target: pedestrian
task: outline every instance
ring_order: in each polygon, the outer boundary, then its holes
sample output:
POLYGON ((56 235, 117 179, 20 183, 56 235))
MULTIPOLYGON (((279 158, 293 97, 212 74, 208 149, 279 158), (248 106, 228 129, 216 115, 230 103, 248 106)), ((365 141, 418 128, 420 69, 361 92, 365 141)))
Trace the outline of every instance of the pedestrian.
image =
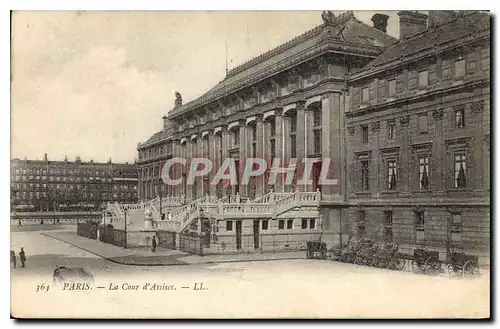
POLYGON ((22 227, 22 222, 19 218, 18 223, 18 228, 22 227))
POLYGON ((16 267, 16 255, 14 250, 11 250, 11 262, 13 266, 14 270, 16 267))
POLYGON ((155 236, 152 236, 152 252, 155 252, 156 247, 157 243, 156 245, 156 240, 155 236))
POLYGON ((21 263, 21 267, 24 268, 25 266, 26 259, 25 252, 22 246, 21 249, 19 253, 19 255, 21 263))

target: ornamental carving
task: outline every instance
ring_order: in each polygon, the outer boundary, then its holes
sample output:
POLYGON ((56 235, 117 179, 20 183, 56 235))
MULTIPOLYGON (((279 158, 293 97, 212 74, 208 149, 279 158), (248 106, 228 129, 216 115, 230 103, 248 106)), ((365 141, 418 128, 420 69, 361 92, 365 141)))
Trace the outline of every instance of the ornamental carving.
POLYGON ((376 123, 375 121, 372 125, 372 131, 375 132, 379 131, 380 129, 380 123, 378 120, 376 123))
POLYGON ((443 117, 443 109, 436 109, 438 110, 434 110, 432 114, 433 118, 437 121, 437 120, 441 120, 443 117))
POLYGON ((348 131, 350 135, 354 135, 355 131, 355 127, 353 126, 349 127, 348 126, 348 131))
POLYGON ((476 101, 478 102, 473 102, 470 106, 472 113, 476 114, 482 112, 484 106, 483 101, 476 101))
POLYGON ((401 125, 403 126, 407 126, 409 123, 409 116, 405 116, 401 118, 400 121, 401 125))

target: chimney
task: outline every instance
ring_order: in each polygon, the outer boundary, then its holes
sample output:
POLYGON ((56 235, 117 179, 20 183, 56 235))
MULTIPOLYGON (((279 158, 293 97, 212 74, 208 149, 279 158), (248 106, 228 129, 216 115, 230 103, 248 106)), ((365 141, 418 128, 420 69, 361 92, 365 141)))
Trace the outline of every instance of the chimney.
POLYGON ((373 27, 385 33, 387 32, 387 24, 389 17, 390 16, 383 14, 377 13, 373 15, 371 19, 373 23, 373 27))
POLYGON ((427 26, 427 15, 413 11, 400 11, 398 13, 400 25, 400 40, 403 40, 413 35, 426 30, 427 26))
POLYGON ((434 27, 442 24, 448 21, 454 17, 454 11, 448 10, 433 10, 428 12, 428 28, 434 27))
POLYGON ((44 161, 47 161, 48 160, 48 156, 46 152, 44 155, 44 161))

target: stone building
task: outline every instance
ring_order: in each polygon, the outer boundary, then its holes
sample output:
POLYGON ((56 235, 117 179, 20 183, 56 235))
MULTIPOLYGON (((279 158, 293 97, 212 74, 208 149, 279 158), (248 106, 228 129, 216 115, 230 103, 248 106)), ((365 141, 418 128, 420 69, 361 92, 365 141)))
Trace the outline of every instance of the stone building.
POLYGON ((453 248, 483 255, 489 250, 490 137, 490 18, 488 14, 477 12, 432 11, 427 14, 402 10, 399 14, 400 40, 386 34, 388 15, 376 14, 372 17, 373 27, 361 22, 349 11, 337 17, 330 12, 323 12, 323 24, 229 71, 224 80, 193 101, 183 104, 181 94, 177 93, 174 107, 163 119, 163 129, 138 147, 139 198, 152 207, 154 217, 168 212, 168 220, 159 222, 159 227, 180 232, 196 231, 206 236, 206 247, 241 249, 264 249, 266 244, 287 246, 299 241, 315 239, 321 233, 328 243, 346 242, 348 237, 367 237, 379 242, 397 243, 408 252, 420 245, 443 251, 453 248), (251 179, 248 185, 234 184, 210 184, 216 170, 226 158, 234 159, 239 179, 247 158, 265 158, 268 164, 265 174, 251 179), (191 158, 202 157, 212 159, 215 170, 191 184, 185 184, 189 165, 173 167, 171 175, 182 178, 182 184, 175 186, 162 185, 161 172, 164 162, 172 157, 191 158), (297 158, 296 173, 304 173, 303 159, 314 159, 310 183, 302 183, 295 178, 291 184, 284 184, 284 175, 269 185, 271 161, 279 157, 284 168, 291 158, 297 158), (329 158, 328 178, 338 179, 338 184, 320 186, 318 178, 329 158), (158 205, 158 195, 180 199, 158 205))
POLYGON ((399 244, 410 249, 420 245, 440 250, 443 259, 447 247, 462 250, 475 254, 488 254, 490 244, 490 18, 488 14, 476 12, 455 12, 430 11, 429 15, 401 10, 398 14, 400 21, 400 39, 360 71, 351 75, 348 79, 350 100, 346 107, 347 147, 347 171, 349 210, 343 231, 351 235, 399 244))
POLYGON ((106 162, 108 163, 84 162, 78 157, 72 162, 67 160, 61 161, 51 161, 45 153, 44 160, 11 159, 11 198, 13 210, 17 212, 24 211, 59 211, 64 212, 87 211, 101 211, 103 206, 108 202, 130 203, 137 202, 137 172, 135 164, 106 162))
MULTIPOLYGON (((345 137, 344 108, 348 100, 346 77, 364 67, 397 40, 385 33, 388 16, 380 15, 374 18, 376 28, 357 20, 351 11, 337 17, 326 11, 323 16, 323 24, 229 71, 225 79, 197 99, 185 104, 178 93, 174 108, 164 118, 164 129, 139 146, 139 198, 144 201, 160 195, 182 196, 187 200, 196 200, 207 195, 216 199, 235 200, 248 204, 263 203, 263 208, 253 207, 251 216, 242 209, 222 209, 222 213, 210 214, 214 209, 207 209, 208 217, 220 219, 214 225, 219 237, 229 234, 258 235, 267 233, 286 232, 293 233, 320 232, 324 229, 333 228, 342 208, 347 207, 345 169, 345 137), (210 184, 214 171, 190 185, 185 183, 188 166, 174 168, 173 175, 184 178, 183 184, 176 186, 162 185, 160 175, 163 164, 169 157, 205 157, 212 160, 217 169, 226 158, 234 158, 239 178, 247 158, 264 158, 268 164, 265 175, 251 179, 248 185, 234 184, 210 184), (271 161, 279 157, 283 168, 290 158, 298 158, 296 172, 303 172, 302 158, 314 159, 311 184, 299 184, 296 176, 292 184, 284 184, 284 177, 279 177, 274 184, 269 184, 271 161), (329 166, 329 178, 337 179, 342 183, 322 186, 317 181, 325 158, 331 159, 329 166), (295 203, 276 213, 281 201, 296 198, 312 198, 310 204, 295 203), (327 218, 331 223, 324 223, 319 212, 319 194, 331 213, 327 218)), ((258 241, 249 241, 257 247, 258 241)))

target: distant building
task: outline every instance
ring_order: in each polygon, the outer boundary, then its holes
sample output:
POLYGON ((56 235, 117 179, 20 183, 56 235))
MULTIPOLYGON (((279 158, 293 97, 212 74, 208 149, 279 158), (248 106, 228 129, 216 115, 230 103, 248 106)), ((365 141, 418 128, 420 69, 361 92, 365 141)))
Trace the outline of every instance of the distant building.
POLYGON ((78 156, 75 162, 66 161, 50 161, 46 154, 43 160, 26 160, 15 159, 11 160, 11 203, 13 211, 100 211, 106 202, 131 203, 137 202, 137 175, 136 164, 111 163, 111 159, 108 163, 82 162, 78 156))

